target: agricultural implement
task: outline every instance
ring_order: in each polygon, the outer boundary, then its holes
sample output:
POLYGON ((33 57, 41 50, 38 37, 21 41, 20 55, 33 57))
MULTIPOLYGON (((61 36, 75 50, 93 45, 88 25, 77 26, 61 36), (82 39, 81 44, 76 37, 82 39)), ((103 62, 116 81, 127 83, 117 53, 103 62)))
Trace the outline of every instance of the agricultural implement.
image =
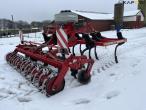
MULTIPOLYGON (((65 82, 64 78, 68 70, 70 69, 71 73, 72 74, 76 74, 78 75, 74 78, 77 78, 79 82, 85 84, 89 82, 91 78, 91 74, 90 73, 92 66, 94 62, 92 59, 87 59, 87 57, 83 55, 81 56, 75 56, 71 54, 69 54, 68 49, 65 47, 64 42, 60 41, 59 46, 53 45, 48 45, 48 43, 42 44, 31 42, 23 41, 23 44, 19 44, 13 52, 7 54, 6 57, 7 62, 11 65, 30 81, 37 87, 39 88, 39 90, 46 94, 48 96, 54 95, 64 89, 65 82), (43 50, 44 47, 47 47, 48 49, 44 51, 43 50), (64 56, 69 55, 66 57, 64 56)), ((56 33, 59 41, 62 32, 64 35, 65 33, 62 29, 58 29, 56 33)), ((64 39, 65 35, 63 39, 60 40, 65 40, 64 39)))
MULTIPOLYGON (((65 31, 67 34, 68 43, 67 43, 69 51, 75 56, 75 46, 79 45, 80 54, 83 55, 88 49, 89 51, 89 57, 91 60, 91 49, 95 48, 94 49, 95 57, 98 61, 99 59, 96 51, 96 47, 99 46, 106 47, 112 45, 116 45, 114 53, 115 61, 117 64, 118 62, 117 53, 117 49, 118 47, 128 41, 127 40, 127 39, 123 37, 122 33, 121 32, 117 32, 117 38, 109 38, 102 36, 100 32, 94 30, 94 29, 90 24, 86 23, 87 24, 83 26, 85 27, 78 28, 74 28, 76 27, 74 23, 67 23, 62 26, 65 31), (86 45, 86 48, 82 50, 82 45, 86 45), (70 47, 72 47, 72 52, 70 51, 70 47)), ((44 33, 46 35, 51 34, 52 34, 52 36, 49 40, 49 45, 54 44, 56 44, 55 39, 57 39, 54 33, 56 32, 56 27, 48 27, 43 30, 45 30, 44 33)), ((45 35, 44 37, 45 40, 45 35)), ((47 40, 46 41, 47 43, 47 40)))
POLYGON ((95 50, 95 56, 99 61, 96 51, 96 46, 106 46, 110 45, 117 44, 116 48, 115 49, 115 60, 117 64, 118 62, 116 52, 118 46, 123 44, 126 40, 126 39, 122 37, 121 33, 118 33, 118 38, 108 38, 102 37, 100 33, 98 32, 86 33, 86 29, 80 29, 76 30, 73 25, 73 23, 69 23, 61 26, 56 26, 52 28, 45 28, 43 35, 46 41, 46 42, 41 44, 32 42, 24 41, 20 44, 16 46, 16 49, 12 52, 7 54, 6 57, 7 62, 11 65, 24 76, 30 81, 42 92, 49 96, 53 95, 63 90, 65 85, 65 78, 64 78, 68 71, 69 70, 71 71, 71 75, 78 80, 81 84, 86 84, 90 81, 91 77, 91 71, 94 61, 91 57, 90 53, 92 48, 94 48, 95 50), (80 51, 81 55, 76 55, 74 49, 76 45, 80 44, 80 51), (89 59, 88 57, 84 55, 85 50, 89 50, 89 59), (52 35, 49 40, 45 38, 47 34, 51 34, 52 35), (86 49, 82 50, 81 45, 86 45, 86 49), (72 48, 72 52, 71 53, 70 48, 72 48), (47 49, 43 49, 46 48, 47 46, 47 49))

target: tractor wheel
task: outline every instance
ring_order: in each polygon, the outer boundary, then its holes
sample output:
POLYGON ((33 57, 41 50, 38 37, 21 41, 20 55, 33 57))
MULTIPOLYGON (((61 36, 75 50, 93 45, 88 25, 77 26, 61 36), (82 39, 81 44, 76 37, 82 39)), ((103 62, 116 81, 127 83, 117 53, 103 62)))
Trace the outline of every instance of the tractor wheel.
POLYGON ((64 89, 65 84, 65 80, 63 78, 61 85, 60 83, 60 87, 59 87, 55 90, 52 89, 52 86, 56 79, 56 77, 55 77, 51 79, 46 82, 46 96, 49 96, 54 95, 58 93, 64 89))
POLYGON ((86 70, 81 70, 80 72, 79 70, 78 76, 79 77, 77 77, 79 82, 83 84, 86 84, 90 82, 91 80, 91 75, 87 76, 86 75, 86 70))

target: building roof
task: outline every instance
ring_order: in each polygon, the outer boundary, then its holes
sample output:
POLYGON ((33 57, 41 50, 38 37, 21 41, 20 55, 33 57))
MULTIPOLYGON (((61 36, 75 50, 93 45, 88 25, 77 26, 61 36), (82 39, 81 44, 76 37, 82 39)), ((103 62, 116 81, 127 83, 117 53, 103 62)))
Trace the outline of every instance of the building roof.
MULTIPOLYGON (((81 16, 83 16, 89 19, 96 20, 113 20, 114 16, 114 14, 112 13, 106 13, 94 12, 82 11, 72 10, 70 11, 81 16)), ((131 11, 125 11, 124 13, 124 17, 131 16, 135 16, 141 11, 139 10, 135 10, 131 11)))
POLYGON ((75 10, 77 11, 72 10, 70 11, 81 16, 83 16, 90 19, 95 20, 112 20, 113 18, 112 14, 106 13, 92 12, 83 11, 79 11, 75 10))

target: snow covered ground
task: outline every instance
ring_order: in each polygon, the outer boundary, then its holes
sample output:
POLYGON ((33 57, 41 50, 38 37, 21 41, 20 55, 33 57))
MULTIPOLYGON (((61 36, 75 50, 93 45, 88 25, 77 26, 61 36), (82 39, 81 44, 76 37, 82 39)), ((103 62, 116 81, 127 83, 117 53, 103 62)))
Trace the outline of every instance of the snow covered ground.
MULTIPOLYGON (((141 29, 123 30, 123 36, 127 38, 128 42, 118 48, 118 53, 119 63, 117 64, 114 63, 113 52, 113 46, 111 46, 106 48, 100 47, 97 48, 98 51, 99 61, 96 60, 92 70, 92 79, 90 83, 86 85, 81 85, 68 74, 66 77, 66 82, 65 89, 61 92, 53 96, 48 98, 42 94, 33 86, 26 80, 15 70, 7 64, 5 60, 5 56, 8 52, 12 51, 19 42, 19 37, 9 38, 4 38, 0 39, 0 110, 50 110, 48 109, 57 110, 116 110, 146 110, 146 87, 144 86, 146 83, 146 39, 146 28, 141 29)), ((24 39, 35 41, 43 41, 41 34, 40 32, 35 38, 33 37, 29 38, 27 37, 24 39)), ((103 35, 110 37, 115 37, 115 31, 108 31, 106 32, 102 32, 103 35)), ((95 54, 92 54, 93 59, 95 54)), ((36 35, 31 34, 32 37, 36 35)))

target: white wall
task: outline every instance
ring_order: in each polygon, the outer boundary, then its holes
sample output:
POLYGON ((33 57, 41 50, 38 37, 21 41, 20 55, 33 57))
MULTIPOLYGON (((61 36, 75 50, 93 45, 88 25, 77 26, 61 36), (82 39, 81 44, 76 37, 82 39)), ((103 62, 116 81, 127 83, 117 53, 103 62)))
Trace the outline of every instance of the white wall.
POLYGON ((142 13, 140 11, 138 14, 134 16, 130 16, 124 17, 124 19, 122 20, 127 21, 136 21, 136 16, 140 16, 139 15, 141 16, 141 21, 144 21, 144 17, 142 13))
POLYGON ((141 21, 144 21, 144 17, 142 13, 140 12, 136 15, 140 15, 141 17, 141 21))
POLYGON ((124 17, 123 21, 136 21, 136 16, 130 16, 128 17, 124 17))

